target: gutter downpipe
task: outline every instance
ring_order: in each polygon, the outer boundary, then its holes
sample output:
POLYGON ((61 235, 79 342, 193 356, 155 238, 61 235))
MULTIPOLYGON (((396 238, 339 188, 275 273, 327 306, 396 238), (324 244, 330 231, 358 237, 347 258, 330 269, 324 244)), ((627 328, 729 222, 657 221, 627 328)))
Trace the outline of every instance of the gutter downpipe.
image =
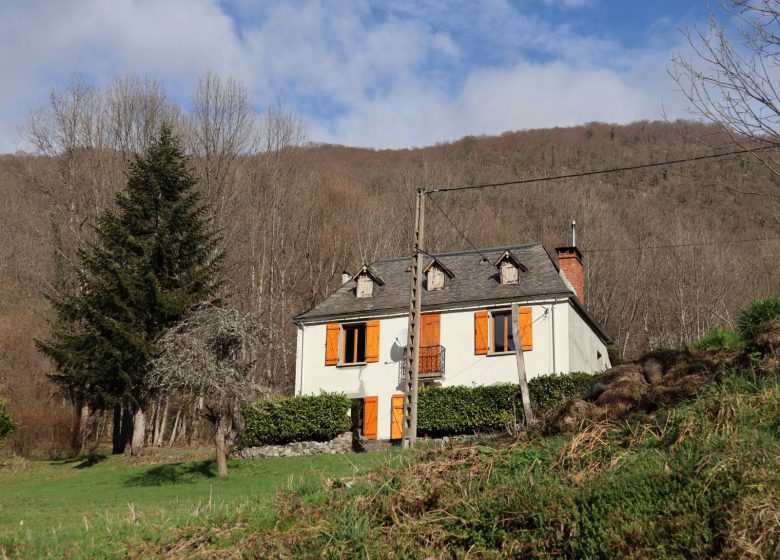
POLYGON ((298 395, 300 397, 303 393, 303 383, 304 361, 304 354, 305 356, 304 347, 305 349, 304 340, 305 332, 303 324, 299 324, 298 327, 300 331, 300 381, 298 395))
POLYGON ((555 309, 557 301, 554 301, 550 308, 552 308, 551 312, 552 344, 552 364, 553 374, 557 374, 556 363, 556 347, 555 343, 556 339, 555 318, 555 309))

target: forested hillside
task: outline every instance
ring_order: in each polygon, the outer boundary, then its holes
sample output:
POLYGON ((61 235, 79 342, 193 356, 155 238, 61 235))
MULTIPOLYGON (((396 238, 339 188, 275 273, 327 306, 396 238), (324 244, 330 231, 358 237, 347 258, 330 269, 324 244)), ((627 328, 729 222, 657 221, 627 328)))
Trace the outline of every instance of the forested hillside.
MULTIPOLYGON (((510 132, 497 137, 468 137, 457 142, 418 149, 380 151, 306 143, 303 126, 293 116, 280 111, 266 114, 263 142, 248 150, 204 126, 191 142, 194 166, 207 200, 213 205, 227 252, 224 298, 237 307, 260 312, 273 340, 258 366, 258 377, 279 392, 291 391, 296 333, 290 319, 322 299, 339 284, 341 270, 355 271, 364 261, 410 254, 414 190, 554 175, 688 157, 733 149, 714 127, 693 123, 636 123, 622 127, 596 123, 573 128, 510 132)), ((540 241, 549 249, 569 242, 569 221, 577 219, 579 245, 585 256, 585 304, 615 340, 615 354, 632 356, 647 349, 684 345, 717 325, 731 324, 735 310, 754 298, 779 292, 780 212, 776 177, 748 158, 728 158, 520 186, 432 195, 435 201, 468 237, 467 241, 432 203, 427 220, 428 251, 540 241)), ((32 128, 40 154, 0 156, 0 392, 23 427, 15 436, 19 453, 43 440, 66 442, 71 409, 46 378, 52 366, 35 350, 34 338, 45 336, 51 313, 43 294, 54 285, 71 283, 74 250, 91 240, 94 214, 112 203, 115 192, 124 185, 127 158, 138 149, 142 131, 113 144, 74 141, 41 124, 32 128)))

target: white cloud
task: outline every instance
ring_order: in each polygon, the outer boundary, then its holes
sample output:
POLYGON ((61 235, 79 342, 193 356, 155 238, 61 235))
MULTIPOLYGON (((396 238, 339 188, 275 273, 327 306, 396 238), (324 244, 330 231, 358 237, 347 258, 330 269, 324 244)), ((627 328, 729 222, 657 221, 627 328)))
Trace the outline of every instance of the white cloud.
MULTIPOLYGON (((16 132, 29 108, 43 101, 51 88, 64 82, 74 72, 80 72, 100 83, 127 72, 155 74, 176 99, 185 99, 201 74, 208 70, 242 80, 248 85, 259 108, 281 97, 308 100, 311 134, 312 140, 380 147, 421 145, 471 134, 492 134, 511 129, 568 125, 594 120, 620 122, 661 116, 661 98, 672 98, 672 88, 665 74, 669 48, 631 52, 614 42, 577 33, 564 25, 555 26, 517 10, 505 0, 483 0, 451 9, 434 2, 395 4, 393 10, 377 14, 377 3, 306 0, 271 5, 235 0, 227 8, 216 0, 123 0, 42 2, 0 2, 0 153, 20 147, 16 132), (545 53, 544 62, 528 59, 526 48, 545 53), (238 24, 230 14, 244 17, 238 24)), ((557 0, 556 4, 584 4, 588 0, 557 0)))

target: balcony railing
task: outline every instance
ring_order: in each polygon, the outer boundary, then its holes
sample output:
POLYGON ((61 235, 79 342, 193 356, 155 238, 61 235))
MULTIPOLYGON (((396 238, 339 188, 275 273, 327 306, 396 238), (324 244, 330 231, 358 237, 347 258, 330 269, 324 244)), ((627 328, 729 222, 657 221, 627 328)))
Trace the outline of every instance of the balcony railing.
MULTIPOLYGON (((420 354, 418 376, 418 380, 426 380, 439 379, 443 377, 445 372, 445 360, 446 354, 444 346, 427 346, 420 348, 420 354)), ((406 358, 400 362, 400 371, 401 379, 405 377, 406 358)))

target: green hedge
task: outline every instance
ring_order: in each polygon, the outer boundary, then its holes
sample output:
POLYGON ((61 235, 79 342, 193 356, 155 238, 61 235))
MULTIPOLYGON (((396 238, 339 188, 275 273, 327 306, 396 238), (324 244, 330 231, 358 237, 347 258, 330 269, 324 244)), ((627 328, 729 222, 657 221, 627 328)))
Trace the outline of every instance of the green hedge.
POLYGON ((0 439, 12 431, 16 426, 6 408, 6 401, 0 398, 0 439))
POLYGON ((283 444, 301 441, 327 441, 349 430, 351 425, 348 413, 352 401, 343 394, 322 394, 317 396, 301 396, 263 400, 245 407, 242 411, 245 422, 243 441, 245 445, 283 444))
MULTIPOLYGON (((418 434, 436 437, 485 431, 495 431, 502 430, 517 417, 522 417, 522 403, 517 384, 501 384, 500 385, 467 387, 463 386, 437 387, 422 388, 418 397, 418 434)), ((529 389, 533 406, 540 413, 551 409, 572 398, 586 395, 590 390, 597 374, 575 372, 568 374, 536 377, 529 381, 529 389)))

